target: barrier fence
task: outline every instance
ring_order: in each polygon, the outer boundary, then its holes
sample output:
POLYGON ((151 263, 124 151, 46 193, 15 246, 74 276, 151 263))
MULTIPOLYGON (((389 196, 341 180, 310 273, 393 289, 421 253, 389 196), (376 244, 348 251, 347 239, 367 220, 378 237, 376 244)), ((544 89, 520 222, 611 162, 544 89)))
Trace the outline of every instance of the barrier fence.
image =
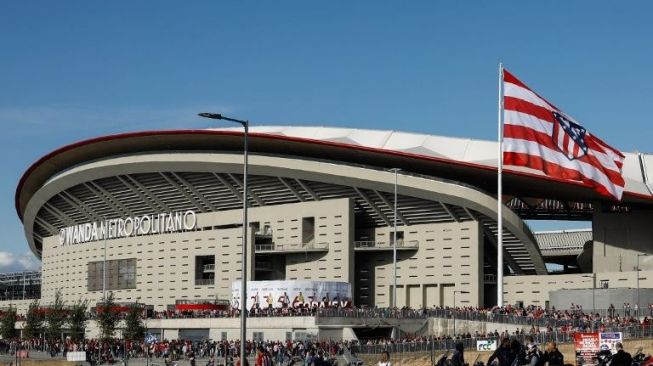
MULTIPOLYGON (((495 340, 498 346, 500 342, 499 337, 471 337, 473 338, 453 339, 423 339, 419 341, 410 341, 394 343, 376 344, 354 344, 349 347, 352 354, 379 354, 384 351, 392 353, 421 352, 440 351, 453 350, 457 342, 462 342, 466 349, 476 349, 476 342, 480 340, 495 340)), ((534 334, 520 334, 510 335, 510 339, 516 339, 525 345, 525 337, 529 335, 533 337, 536 344, 544 344, 550 341, 558 343, 570 343, 574 341, 574 332, 542 332, 534 334)), ((633 326, 635 327, 623 327, 606 329, 605 332, 623 332, 623 339, 625 339, 653 337, 653 333, 650 327, 633 326)))
MULTIPOLYGON (((587 314, 569 312, 569 316, 577 318, 556 318, 561 314, 542 314, 538 316, 522 316, 514 314, 503 314, 486 311, 465 311, 450 309, 370 309, 348 308, 322 308, 317 310, 316 317, 335 317, 363 319, 367 318, 396 319, 415 319, 438 318, 512 324, 516 325, 559 328, 580 328, 599 329, 603 327, 614 327, 614 324, 607 323, 599 318, 593 320, 585 319, 587 314)), ((596 314, 610 314, 608 309, 597 310, 596 314)), ((633 318, 648 316, 648 311, 638 316, 632 311, 633 318)), ((605 318, 609 315, 601 315, 605 318)))

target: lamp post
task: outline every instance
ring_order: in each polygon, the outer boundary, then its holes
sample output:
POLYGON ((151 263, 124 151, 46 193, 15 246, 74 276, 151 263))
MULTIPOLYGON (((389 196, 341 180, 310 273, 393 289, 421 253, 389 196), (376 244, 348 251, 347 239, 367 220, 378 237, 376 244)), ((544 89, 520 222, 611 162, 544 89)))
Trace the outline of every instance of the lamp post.
POLYGON ((247 241, 248 221, 247 208, 248 188, 247 184, 248 170, 248 138, 249 122, 227 117, 220 114, 212 113, 199 113, 198 115, 201 117, 218 120, 223 120, 238 123, 242 125, 244 129, 244 140, 243 159, 244 163, 243 174, 243 221, 242 244, 241 286, 240 316, 241 318, 240 347, 241 365, 244 365, 244 361, 246 348, 246 314, 247 310, 246 303, 247 296, 246 292, 247 272, 247 241))
POLYGON ((393 282, 393 296, 392 307, 395 308, 397 307, 397 247, 397 195, 398 171, 402 169, 394 168, 389 171, 394 172, 394 189, 393 212, 393 282))
POLYGON ((107 222, 106 217, 101 218, 103 219, 106 229, 106 233, 104 234, 103 247, 104 245, 103 266, 103 273, 102 292, 102 296, 103 302, 106 302, 106 267, 107 261, 106 263, 107 251, 107 239, 110 229, 107 222))
POLYGON ((640 302, 640 273, 639 275, 640 269, 640 257, 644 256, 648 256, 648 254, 644 253, 638 253, 637 256, 637 262, 636 273, 637 279, 636 277, 637 291, 637 315, 636 315, 639 319, 639 313, 641 305, 640 302))
POLYGON ((469 294, 469 291, 459 290, 454 290, 453 293, 453 335, 455 340, 456 334, 456 293, 465 294, 469 294))

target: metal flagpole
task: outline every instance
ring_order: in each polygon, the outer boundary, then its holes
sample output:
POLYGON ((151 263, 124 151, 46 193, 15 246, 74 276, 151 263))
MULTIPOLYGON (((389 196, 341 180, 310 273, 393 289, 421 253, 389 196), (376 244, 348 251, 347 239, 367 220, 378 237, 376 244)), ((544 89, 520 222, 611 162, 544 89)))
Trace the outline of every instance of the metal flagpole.
POLYGON ((497 193, 497 213, 498 215, 497 222, 497 304, 499 307, 503 306, 503 235, 502 231, 503 227, 503 221, 502 214, 503 210, 502 197, 502 183, 503 161, 503 124, 504 106, 503 73, 503 64, 499 63, 499 89, 498 112, 498 161, 497 159, 498 169, 497 184, 498 188, 497 193))
POLYGON ((248 177, 248 136, 249 122, 247 121, 242 124, 244 128, 243 171, 243 212, 242 253, 241 276, 241 329, 240 336, 241 342, 240 346, 241 366, 246 365, 246 339, 247 335, 246 331, 247 307, 247 275, 248 247, 247 249, 248 241, 248 177))

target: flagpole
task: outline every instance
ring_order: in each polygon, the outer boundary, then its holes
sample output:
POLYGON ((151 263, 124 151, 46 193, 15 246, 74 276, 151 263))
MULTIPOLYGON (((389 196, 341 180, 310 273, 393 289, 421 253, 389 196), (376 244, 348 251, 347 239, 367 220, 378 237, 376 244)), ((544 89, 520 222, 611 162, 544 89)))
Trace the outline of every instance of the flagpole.
POLYGON ((497 306, 502 307, 503 305, 503 220, 502 187, 503 159, 503 124, 504 106, 503 73, 503 64, 499 63, 499 89, 498 112, 498 158, 497 162, 498 166, 497 187, 497 212, 498 216, 497 221, 497 301, 497 306))

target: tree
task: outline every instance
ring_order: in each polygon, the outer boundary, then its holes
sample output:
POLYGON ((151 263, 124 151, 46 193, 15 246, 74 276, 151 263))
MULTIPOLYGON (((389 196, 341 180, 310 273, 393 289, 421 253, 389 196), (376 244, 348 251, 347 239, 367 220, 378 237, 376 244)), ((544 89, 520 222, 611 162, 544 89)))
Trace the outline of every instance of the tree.
POLYGON ((14 337, 16 333, 15 326, 16 326, 17 316, 16 309, 10 306, 10 308, 4 312, 0 318, 0 334, 3 339, 9 339, 14 337))
POLYGON ((116 326, 119 320, 118 314, 114 309, 116 305, 114 300, 114 296, 112 292, 109 292, 108 294, 98 307, 97 321, 101 334, 101 339, 106 340, 112 338, 115 332, 116 326))
POLYGON ((68 319, 69 326, 71 339, 75 342, 79 341, 84 339, 86 327, 86 323, 88 319, 87 311, 88 307, 88 301, 79 299, 71 308, 68 319))
POLYGON ((25 319, 23 330, 23 338, 26 339, 39 338, 40 334, 43 330, 43 325, 44 319, 43 314, 40 310, 38 301, 34 300, 29 306, 25 319))
POLYGON ((125 322, 124 339, 132 341, 139 341, 144 339, 145 333, 145 328, 142 321, 144 308, 137 303, 129 306, 129 308, 125 318, 125 322))
POLYGON ((47 309, 45 314, 46 326, 45 336, 47 340, 53 341, 60 340, 62 336, 63 326, 66 320, 66 312, 64 308, 64 302, 62 298, 61 290, 59 289, 55 294, 55 300, 47 309))

